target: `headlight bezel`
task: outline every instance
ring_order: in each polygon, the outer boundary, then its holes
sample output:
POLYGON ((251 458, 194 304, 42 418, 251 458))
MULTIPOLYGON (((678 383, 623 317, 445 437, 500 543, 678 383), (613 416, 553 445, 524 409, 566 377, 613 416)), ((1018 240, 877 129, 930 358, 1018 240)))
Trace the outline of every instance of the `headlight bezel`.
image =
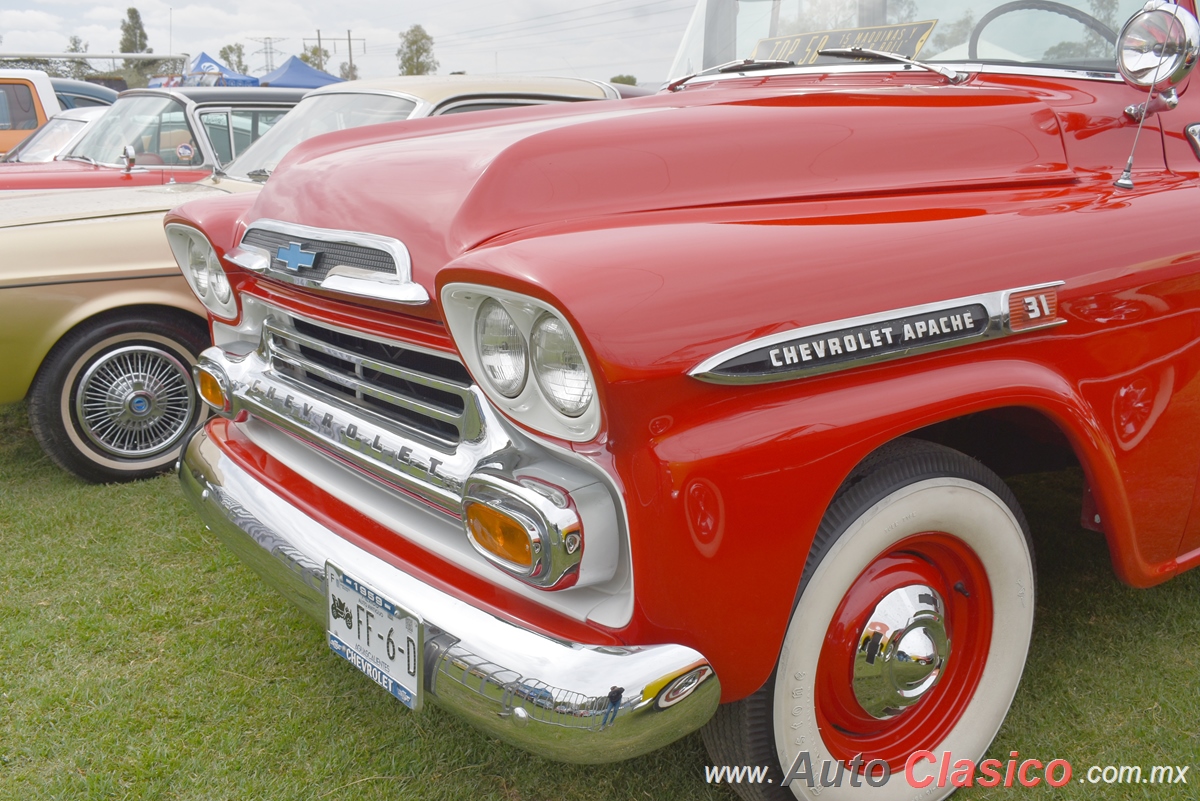
POLYGON ((601 416, 595 377, 582 343, 568 320, 558 309, 536 298, 510 291, 477 284, 453 283, 445 286, 441 292, 442 305, 448 327, 468 369, 475 378, 477 384, 494 406, 529 428, 571 442, 585 442, 594 439, 600 429, 601 416), (572 342, 590 389, 590 399, 576 416, 567 415, 552 401, 536 376, 538 371, 531 342, 535 325, 548 315, 556 319, 572 342), (526 376, 522 388, 514 396, 505 396, 492 383, 480 356, 476 334, 476 323, 480 310, 488 300, 499 304, 514 322, 524 341, 526 354, 526 376))
POLYGON ((1157 92, 1166 92, 1181 84, 1194 68, 1200 55, 1200 24, 1190 12, 1173 2, 1166 0, 1148 0, 1143 8, 1133 14, 1122 26, 1116 42, 1118 70, 1128 85, 1138 89, 1147 89, 1157 92), (1149 40, 1158 38, 1150 35, 1156 25, 1160 28, 1166 24, 1168 41, 1157 43, 1173 45, 1170 52, 1148 53, 1142 46, 1149 40))
POLYGON ((237 298, 214 247, 204 234, 190 226, 171 222, 165 226, 167 240, 180 270, 192 291, 209 312, 215 316, 228 321, 236 321, 238 314, 237 298))

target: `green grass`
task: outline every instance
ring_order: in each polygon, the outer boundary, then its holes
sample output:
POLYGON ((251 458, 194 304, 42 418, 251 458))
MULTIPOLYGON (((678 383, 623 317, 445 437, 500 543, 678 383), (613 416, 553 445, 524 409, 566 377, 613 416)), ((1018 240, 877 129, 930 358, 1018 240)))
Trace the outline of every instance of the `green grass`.
MULTIPOLYGON (((265 586, 205 531, 182 498, 173 476, 125 486, 88 486, 58 471, 41 453, 29 432, 23 408, 0 408, 0 781, 0 799, 524 799, 733 799, 730 789, 705 784, 706 755, 696 734, 650 756, 617 765, 581 767, 544 761, 484 736, 435 707, 414 716, 326 649, 321 631, 265 586)), ((1078 474, 1067 472, 1025 479, 1016 487, 1035 533, 1039 563, 1038 615, 1031 660, 1011 714, 991 752, 1006 759, 1010 749, 1038 759, 1067 758, 1080 770, 1094 764, 1193 764, 1200 749, 1200 575, 1187 575, 1148 592, 1125 588, 1113 578, 1101 537, 1078 529, 1078 474)), ((1192 798, 1199 774, 1187 788, 1072 785, 1056 791, 972 790, 957 798, 1005 798, 1015 793, 1062 798, 1192 798)))

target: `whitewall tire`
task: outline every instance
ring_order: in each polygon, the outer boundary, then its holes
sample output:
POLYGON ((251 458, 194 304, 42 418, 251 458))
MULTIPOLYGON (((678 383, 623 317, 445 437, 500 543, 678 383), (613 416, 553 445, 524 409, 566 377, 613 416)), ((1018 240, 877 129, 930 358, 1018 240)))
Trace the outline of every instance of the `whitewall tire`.
MULTIPOLYGON (((772 680, 750 699, 722 708, 704 735, 712 760, 740 759, 730 764, 771 764, 773 783, 737 787, 749 799, 802 798, 938 799, 948 796, 956 787, 913 787, 905 780, 904 763, 916 751, 951 752, 953 760, 980 761, 1007 714, 1021 677, 1031 636, 1034 610, 1034 566, 1026 522, 1010 491, 996 475, 962 453, 920 441, 902 439, 877 451, 852 474, 827 511, 805 567, 799 595, 772 680), (845 765, 861 754, 856 782, 845 772, 839 786, 821 786, 822 765, 828 761, 827 780, 835 779, 837 761, 845 765), (794 763, 801 767, 785 790, 782 785, 794 763), (885 762, 890 778, 882 784, 885 762), (865 765, 877 759, 868 776, 865 765)), ((928 763, 922 763, 917 779, 929 775, 928 763)))

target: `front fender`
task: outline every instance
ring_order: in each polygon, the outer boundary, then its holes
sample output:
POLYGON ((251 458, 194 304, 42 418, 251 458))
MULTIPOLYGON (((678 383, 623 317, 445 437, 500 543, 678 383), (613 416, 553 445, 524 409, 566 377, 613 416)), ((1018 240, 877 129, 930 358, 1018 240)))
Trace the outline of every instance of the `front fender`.
MULTIPOLYGON (((826 508, 851 470, 879 445, 928 425, 975 412, 1010 406, 1033 408, 1054 421, 1072 443, 1099 501, 1110 543, 1131 543, 1133 525, 1125 490, 1101 425, 1066 379, 1045 366, 1018 359, 982 361, 945 357, 921 370, 894 367, 876 371, 865 384, 861 376, 840 376, 814 391, 799 381, 758 394, 724 387, 723 413, 698 420, 673 419, 664 433, 626 449, 615 443, 614 468, 626 479, 639 607, 657 624, 674 632, 711 658, 722 679, 727 701, 746 696, 765 683, 777 658, 809 549, 826 508), (681 580, 693 590, 680 592, 681 580), (753 585, 753 601, 745 592, 753 585)), ((1118 570, 1131 577, 1155 573, 1133 546, 1113 548, 1118 570)))

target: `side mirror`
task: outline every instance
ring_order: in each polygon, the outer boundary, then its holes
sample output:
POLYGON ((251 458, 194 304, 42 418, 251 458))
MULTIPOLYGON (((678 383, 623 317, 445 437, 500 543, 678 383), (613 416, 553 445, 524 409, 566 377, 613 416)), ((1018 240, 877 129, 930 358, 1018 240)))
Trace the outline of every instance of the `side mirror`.
POLYGON ((122 155, 122 162, 124 166, 124 171, 127 173, 131 172, 136 163, 136 151, 132 145, 125 145, 122 155))
POLYGON ((1132 87, 1145 90, 1150 96, 1146 103, 1130 106, 1124 111, 1132 118, 1139 121, 1148 115, 1176 108, 1178 98, 1175 87, 1185 79, 1196 65, 1200 50, 1200 22, 1184 8, 1167 0, 1148 0, 1142 9, 1133 15, 1122 28, 1117 41, 1118 67, 1125 81, 1132 87))

